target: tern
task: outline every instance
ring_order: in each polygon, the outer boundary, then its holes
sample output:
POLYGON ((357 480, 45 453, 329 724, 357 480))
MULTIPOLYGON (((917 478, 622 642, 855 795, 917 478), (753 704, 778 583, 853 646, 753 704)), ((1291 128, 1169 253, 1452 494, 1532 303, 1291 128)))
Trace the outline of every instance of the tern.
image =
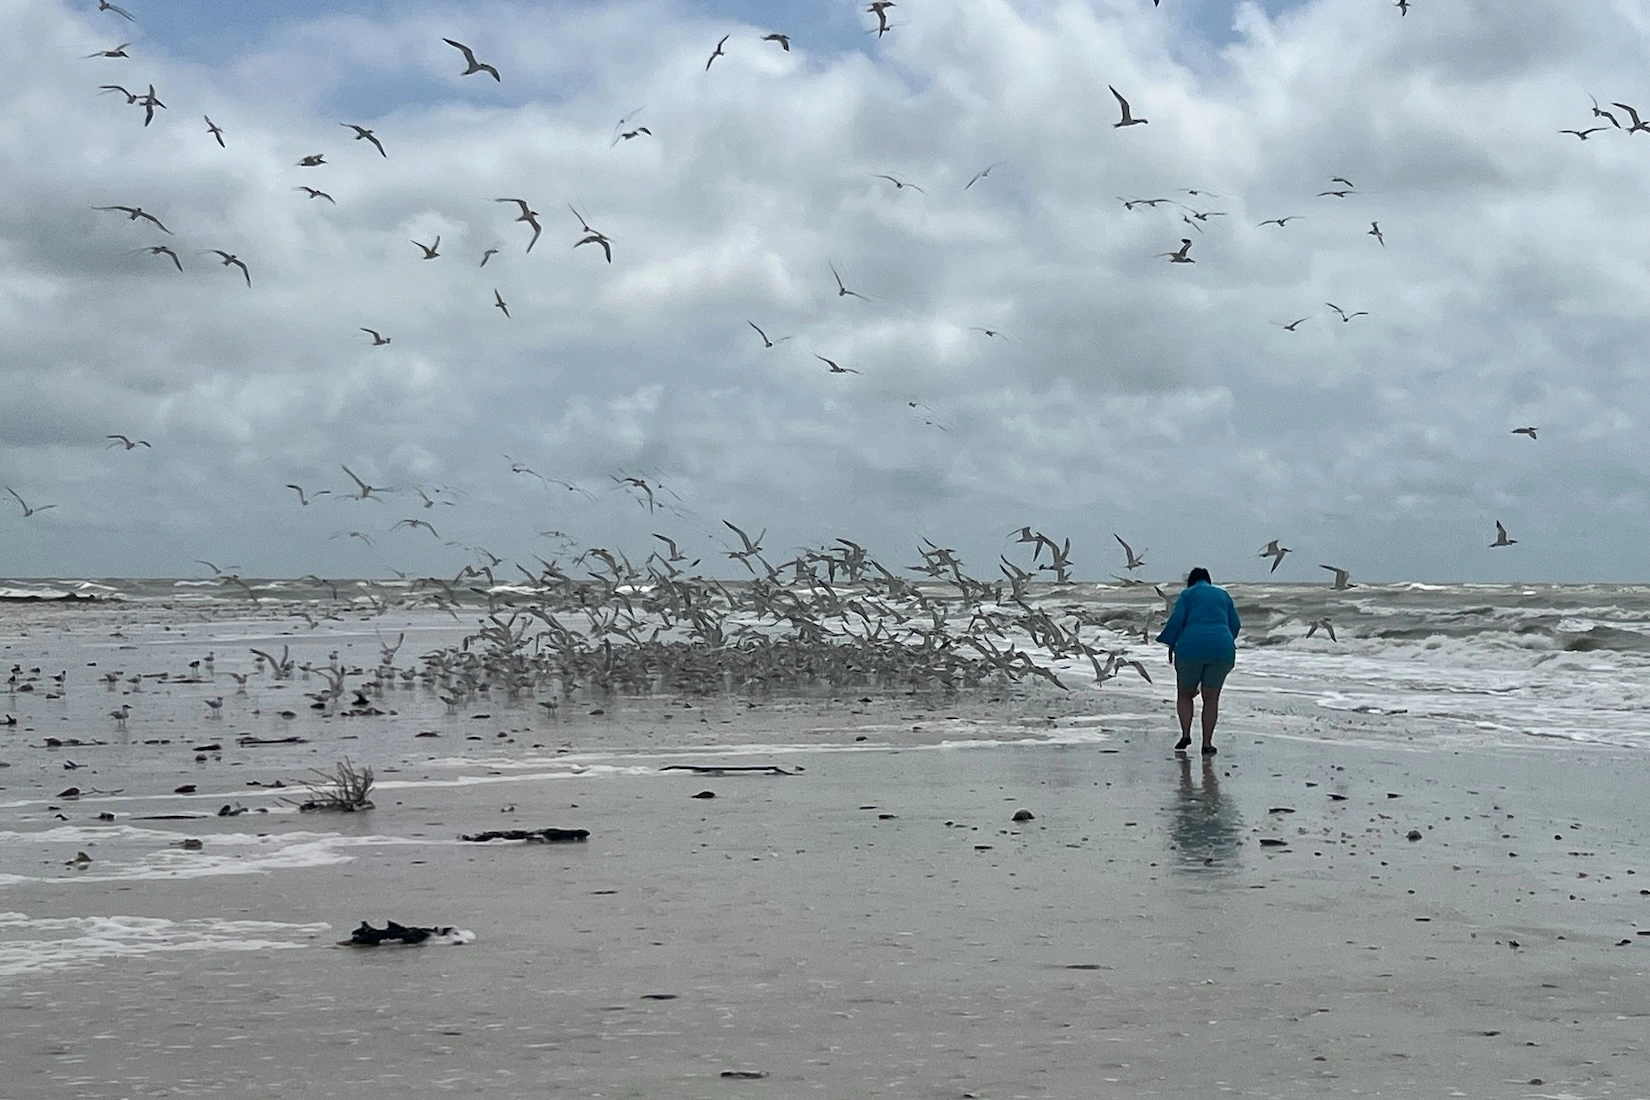
POLYGON ((312 499, 319 499, 321 496, 332 495, 332 490, 320 490, 306 496, 305 490, 300 485, 288 483, 285 487, 295 491, 298 495, 301 505, 306 507, 310 504, 312 499))
POLYGON ((228 267, 232 265, 240 268, 246 281, 246 285, 250 288, 252 283, 247 265, 235 255, 221 250, 213 249, 208 251, 219 256, 222 260, 222 266, 228 267))
POLYGON ((152 223, 163 232, 172 235, 170 230, 153 215, 145 211, 140 207, 116 205, 95 207, 92 209, 103 211, 119 211, 127 214, 130 221, 142 219, 152 223))
POLYGON ((499 198, 494 200, 497 203, 513 203, 519 206, 521 212, 515 221, 528 223, 533 229, 532 237, 526 249, 529 253, 539 238, 543 230, 538 220, 539 212, 532 210, 526 201, 518 198, 499 198))
POLYGON ((1332 642, 1338 642, 1331 620, 1326 617, 1315 620, 1310 624, 1305 637, 1312 638, 1320 629, 1326 632, 1332 642))
POLYGON ((422 528, 426 529, 435 537, 439 539, 439 534, 430 522, 420 519, 403 519, 392 526, 392 531, 402 527, 406 527, 411 529, 422 528))
MULTIPOLYGON (((1114 533, 1114 537, 1124 549, 1127 559, 1126 569, 1131 571, 1146 565, 1143 557, 1136 555, 1128 543, 1114 533)), ((1142 554, 1145 552, 1143 548, 1142 554)))
POLYGON ((226 148, 222 128, 213 123, 209 116, 202 116, 205 120, 209 134, 214 137, 217 142, 222 148, 226 148))
POLYGON ((1339 314, 1341 320, 1345 323, 1356 317, 1369 315, 1368 311, 1362 310, 1348 313, 1337 305, 1331 302, 1326 302, 1324 304, 1339 314))
POLYGON ((814 357, 827 364, 830 373, 837 374, 860 374, 861 372, 856 369, 842 367, 832 360, 814 353, 814 357))
POLYGON ((624 131, 617 134, 610 146, 610 148, 617 145, 621 141, 627 141, 635 139, 642 135, 653 136, 651 129, 646 126, 640 126, 632 130, 624 131))
POLYGON ((838 287, 838 296, 841 297, 853 296, 862 300, 869 301, 865 296, 847 288, 834 266, 834 262, 829 265, 838 287))
POLYGON ((1384 248, 1384 236, 1381 231, 1377 221, 1371 221, 1371 230, 1365 234, 1375 237, 1380 245, 1384 248))
POLYGON ((1303 317, 1288 323, 1276 322, 1271 323, 1290 332, 1295 332, 1298 326, 1308 320, 1308 317, 1303 317))
POLYGON ((108 11, 118 15, 130 21, 134 21, 134 17, 126 10, 106 0, 99 0, 99 11, 108 11))
POLYGON ((762 329, 753 322, 747 321, 748 325, 755 330, 763 342, 764 349, 772 349, 776 344, 770 339, 762 329))
POLYGON ((708 72, 716 59, 725 55, 724 47, 731 35, 724 35, 717 44, 712 54, 706 62, 705 69, 708 72))
POLYGON ((1507 532, 1500 520, 1495 521, 1496 535, 1496 539, 1493 543, 1489 544, 1491 548, 1508 546, 1517 543, 1518 540, 1509 537, 1507 532))
POLYGON ((1263 227, 1267 225, 1276 225, 1281 228, 1286 226, 1289 221, 1298 220, 1302 217, 1297 215, 1279 218, 1269 219, 1257 224, 1257 227, 1263 227))
POLYGON ((984 169, 976 173, 965 185, 964 190, 969 190, 976 183, 983 179, 987 178, 994 169, 999 166, 1004 162, 995 162, 984 169))
POLYGON ((373 493, 387 491, 385 487, 374 487, 365 482, 354 474, 348 467, 341 464, 341 468, 355 483, 360 491, 352 499, 364 500, 369 499, 380 499, 372 496, 373 493))
POLYGON ((382 335, 377 331, 370 328, 363 327, 359 330, 372 336, 372 346, 375 347, 387 345, 391 343, 391 338, 382 335))
POLYGON ((889 28, 886 14, 886 10, 896 5, 893 0, 873 0, 865 11, 876 15, 879 21, 879 25, 877 33, 878 38, 882 37, 889 28))
POLYGON ((608 263, 612 264, 612 252, 610 240, 604 235, 592 230, 587 236, 575 243, 574 248, 589 244, 598 244, 602 247, 608 263))
POLYGON ((1330 571, 1335 575, 1331 586, 1333 590, 1343 590, 1356 586, 1349 579, 1349 571, 1331 565, 1320 565, 1320 568, 1330 571))
POLYGON ((7 485, 6 492, 16 500, 22 509, 23 518, 29 518, 39 512, 57 507, 54 503, 35 507, 30 506, 13 490, 7 485))
POLYGON ((1612 125, 1619 129, 1621 125, 1613 113, 1601 109, 1596 98, 1588 94, 1592 104, 1592 113, 1594 118, 1604 118, 1610 121, 1612 125))
POLYGON ((1118 195, 1118 201, 1122 202, 1126 210, 1132 211, 1136 205, 1144 205, 1154 209, 1158 205, 1172 200, 1164 198, 1141 199, 1143 198, 1125 199, 1118 195))
POLYGON ((1650 124, 1640 120, 1638 113, 1634 108, 1623 103, 1616 102, 1612 105, 1627 112, 1633 125, 1625 129, 1628 134, 1639 131, 1650 132, 1650 124))
POLYGON ((507 319, 511 317, 506 303, 503 299, 499 291, 495 287, 495 307, 501 311, 507 319))
POLYGON ((132 43, 125 42, 112 49, 98 51, 85 56, 85 59, 102 58, 129 58, 129 54, 125 52, 132 43))
POLYGON ((119 85, 101 85, 99 95, 103 94, 107 92, 118 92, 127 97, 127 105, 133 105, 137 103, 139 98, 138 95, 119 85))
POLYGON ((873 174, 873 178, 886 180, 894 184, 897 191, 902 190, 908 187, 916 192, 927 194, 920 186, 902 181, 890 175, 884 174, 873 174))
POLYGON ((762 37, 761 41, 768 42, 775 42, 781 45, 785 52, 790 52, 791 48, 789 35, 780 33, 772 33, 762 37))
POLYGON ((330 203, 336 205, 336 200, 328 193, 311 187, 299 185, 293 190, 305 192, 309 199, 324 199, 330 203))
POLYGON ((1356 192, 1351 189, 1342 189, 1338 190, 1327 190, 1318 193, 1318 197, 1334 197, 1342 199, 1356 192))
POLYGON ((484 268, 491 257, 499 252, 497 247, 485 250, 478 266, 484 268))
POLYGON ((178 271, 182 272, 183 268, 179 257, 170 247, 163 245, 151 246, 139 250, 155 256, 164 255, 172 259, 178 271))
POLYGON ((106 438, 112 441, 106 449, 110 449, 122 445, 126 451, 130 451, 139 446, 152 449, 152 445, 147 440, 133 440, 124 434, 108 434, 106 438))
POLYGON ((1263 548, 1259 552, 1258 557, 1271 557, 1273 561, 1269 572, 1275 572, 1286 555, 1293 551, 1289 548, 1282 547, 1278 539, 1273 539, 1263 548))
POLYGON ((1133 118, 1129 102, 1113 87, 1108 85, 1109 89, 1119 104, 1121 111, 1121 118, 1119 122, 1113 124, 1113 128, 1119 128, 1148 123, 1146 118, 1133 118))
POLYGON ((340 123, 340 125, 355 131, 355 140, 367 140, 380 152, 381 156, 387 158, 387 153, 373 131, 352 123, 340 123))
POLYGON ((1519 434, 1526 435, 1534 442, 1537 438, 1538 427, 1533 426, 1526 426, 1513 429, 1510 434, 1519 434))
POLYGON ((1168 257, 1172 263, 1196 263, 1188 254, 1193 241, 1188 238, 1183 238, 1181 248, 1176 251, 1157 254, 1155 258, 1168 257))
POLYGON ((152 122, 155 108, 167 109, 165 104, 158 100, 154 87, 151 83, 145 95, 136 98, 135 102, 142 104, 145 108, 145 128, 152 122))
POLYGON ((1008 339, 1004 333, 1000 330, 982 327, 971 327, 970 331, 978 332, 989 338, 997 338, 1008 339))
POLYGON ((1558 132, 1562 134, 1572 134, 1578 137, 1582 141, 1586 141, 1591 134, 1599 132, 1606 132, 1608 128, 1600 126, 1601 127, 1593 127, 1582 130, 1568 129, 1562 129, 1558 132))
POLYGON ((441 241, 441 236, 437 235, 433 244, 429 245, 425 245, 415 240, 410 242, 422 250, 424 254, 421 258, 424 260, 432 260, 439 257, 438 249, 441 241))
POLYGON ((469 46, 448 38, 443 38, 444 42, 450 46, 461 51, 467 63, 467 69, 460 75, 470 75, 480 72, 486 72, 493 76, 496 82, 502 82, 499 72, 494 66, 479 61, 469 46))
POLYGON ((300 167, 313 167, 325 165, 324 154, 311 154, 304 157, 295 164, 300 167))

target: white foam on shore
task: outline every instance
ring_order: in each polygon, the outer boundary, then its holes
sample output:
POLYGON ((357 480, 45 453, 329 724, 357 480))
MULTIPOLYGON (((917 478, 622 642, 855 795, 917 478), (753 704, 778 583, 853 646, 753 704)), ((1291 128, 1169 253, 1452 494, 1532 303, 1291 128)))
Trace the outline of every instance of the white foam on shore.
POLYGON ((0 978, 87 965, 106 959, 138 957, 162 952, 287 950, 305 947, 330 929, 330 925, 205 919, 175 920, 131 916, 102 916, 33 919, 19 912, 0 913, 0 978))
POLYGON ((104 828, 65 826, 34 833, 0 833, 0 843, 40 842, 94 849, 93 860, 84 870, 67 868, 50 875, 0 874, 0 887, 26 882, 90 883, 144 880, 178 880, 321 867, 353 861, 354 849, 395 845, 424 846, 441 841, 375 835, 363 836, 305 832, 207 835, 200 849, 182 849, 183 834, 118 826, 104 828), (164 844, 146 851, 131 850, 140 844, 164 844))

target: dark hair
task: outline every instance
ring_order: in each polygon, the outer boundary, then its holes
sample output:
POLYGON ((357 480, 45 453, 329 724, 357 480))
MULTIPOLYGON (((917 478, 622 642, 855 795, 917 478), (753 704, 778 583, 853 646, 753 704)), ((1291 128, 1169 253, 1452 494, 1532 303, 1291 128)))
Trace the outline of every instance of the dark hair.
POLYGON ((1186 581, 1186 586, 1190 587, 1200 581, 1205 582, 1212 583, 1212 578, 1209 572, 1206 568, 1200 566, 1192 569, 1187 576, 1186 581))

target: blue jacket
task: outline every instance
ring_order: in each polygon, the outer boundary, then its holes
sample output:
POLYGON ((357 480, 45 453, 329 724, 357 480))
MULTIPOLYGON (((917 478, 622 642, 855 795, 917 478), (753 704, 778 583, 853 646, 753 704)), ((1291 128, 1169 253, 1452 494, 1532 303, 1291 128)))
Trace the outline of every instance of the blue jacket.
POLYGON ((1177 661, 1235 661, 1235 640, 1242 626, 1232 600, 1225 590, 1201 580, 1185 589, 1176 600, 1173 610, 1157 640, 1169 646, 1174 651, 1177 661))

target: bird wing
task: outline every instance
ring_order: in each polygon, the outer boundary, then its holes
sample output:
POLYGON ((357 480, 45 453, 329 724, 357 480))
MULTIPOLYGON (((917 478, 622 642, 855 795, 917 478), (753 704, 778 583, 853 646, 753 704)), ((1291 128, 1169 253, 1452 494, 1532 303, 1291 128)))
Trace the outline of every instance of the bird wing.
POLYGON ((1108 89, 1115 98, 1120 106, 1124 118, 1130 117, 1130 109, 1128 101, 1113 87, 1108 84, 1108 89))

